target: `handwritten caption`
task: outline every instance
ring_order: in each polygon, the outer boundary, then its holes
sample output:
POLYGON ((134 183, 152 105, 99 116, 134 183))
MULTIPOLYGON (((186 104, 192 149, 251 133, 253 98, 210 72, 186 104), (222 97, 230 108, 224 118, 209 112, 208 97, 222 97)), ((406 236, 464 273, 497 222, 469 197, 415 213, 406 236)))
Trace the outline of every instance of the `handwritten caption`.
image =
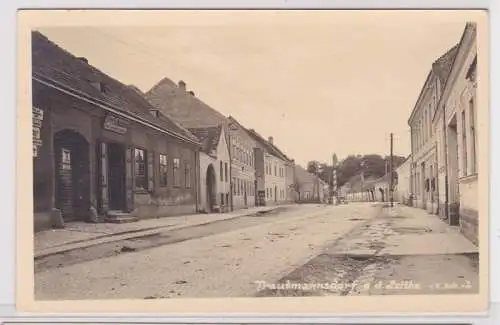
POLYGON ((339 291, 360 289, 365 290, 375 289, 376 290, 464 290, 473 288, 472 284, 469 280, 438 283, 423 284, 410 280, 404 280, 400 281, 394 280, 387 281, 361 282, 356 280, 351 282, 339 281, 335 281, 322 283, 320 282, 304 283, 288 281, 277 283, 269 283, 265 281, 255 281, 259 291, 264 290, 302 290, 306 291, 323 290, 328 290, 339 291))

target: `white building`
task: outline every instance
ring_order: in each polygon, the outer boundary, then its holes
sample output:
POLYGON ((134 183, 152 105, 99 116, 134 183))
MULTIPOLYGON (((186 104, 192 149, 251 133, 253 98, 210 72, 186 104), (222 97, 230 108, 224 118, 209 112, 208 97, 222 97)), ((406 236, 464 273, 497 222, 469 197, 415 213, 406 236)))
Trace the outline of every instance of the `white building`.
POLYGON ((437 213, 444 208, 439 206, 437 181, 438 173, 438 159, 436 139, 440 135, 436 135, 436 130, 433 126, 433 120, 436 114, 438 103, 442 95, 443 89, 446 83, 454 59, 459 45, 455 45, 438 59, 433 63, 413 110, 408 121, 411 131, 411 147, 412 151, 411 158, 411 179, 413 198, 413 205, 426 210, 431 213, 437 213))
POLYGON ((216 127, 192 128, 188 130, 199 139, 203 146, 200 155, 199 173, 200 177, 199 188, 199 199, 200 205, 199 210, 202 212, 215 212, 217 211, 226 212, 230 210, 230 175, 229 177, 230 167, 229 148, 226 141, 225 130, 221 125, 216 127))
POLYGON ((290 165, 294 164, 292 160, 287 157, 275 146, 273 137, 270 137, 266 140, 251 128, 248 133, 255 141, 256 176, 257 182, 257 190, 259 194, 258 204, 263 205, 282 204, 291 201, 290 189, 293 188, 294 180, 294 173, 290 173, 290 165))
POLYGON ((476 24, 468 23, 458 46, 458 51, 440 101, 439 102, 439 114, 434 125, 439 134, 439 151, 440 163, 439 172, 442 180, 439 184, 440 188, 440 202, 448 208, 445 212, 449 219, 451 224, 458 225, 465 236, 477 244, 478 239, 478 165, 477 116, 478 102, 476 92, 477 83, 476 74, 477 55, 476 32, 476 24))

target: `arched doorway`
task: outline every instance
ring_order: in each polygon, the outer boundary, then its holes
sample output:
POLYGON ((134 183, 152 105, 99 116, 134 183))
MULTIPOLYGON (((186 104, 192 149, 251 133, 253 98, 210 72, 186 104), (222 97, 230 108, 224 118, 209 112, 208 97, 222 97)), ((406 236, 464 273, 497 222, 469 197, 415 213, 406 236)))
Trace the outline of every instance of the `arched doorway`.
POLYGON ((384 191, 382 188, 379 188, 380 194, 381 194, 382 202, 385 202, 385 198, 384 191))
POLYGON ((65 221, 84 220, 88 220, 90 209, 90 180, 89 145, 85 138, 77 132, 66 129, 58 132, 54 135, 55 189, 55 207, 60 210, 65 221))
POLYGON ((217 200, 216 195, 217 191, 216 186, 217 185, 216 178, 215 170, 213 166, 213 164, 210 164, 207 169, 206 180, 206 205, 209 212, 213 212, 217 200))

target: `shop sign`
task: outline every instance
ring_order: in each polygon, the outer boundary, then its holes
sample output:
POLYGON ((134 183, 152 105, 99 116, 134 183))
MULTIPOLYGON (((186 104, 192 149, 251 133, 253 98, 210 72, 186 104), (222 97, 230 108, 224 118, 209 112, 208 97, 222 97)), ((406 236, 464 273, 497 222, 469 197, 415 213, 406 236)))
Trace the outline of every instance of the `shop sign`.
POLYGON ((124 124, 122 120, 115 116, 111 115, 107 115, 104 122, 104 129, 120 134, 124 134, 127 132, 127 128, 122 124, 124 124))
POLYGON ((33 123, 32 129, 33 151, 33 157, 37 157, 38 155, 38 150, 41 145, 42 147, 42 140, 40 139, 41 135, 41 131, 40 130, 42 126, 43 116, 43 112, 45 112, 41 109, 36 107, 32 107, 32 125, 33 123))

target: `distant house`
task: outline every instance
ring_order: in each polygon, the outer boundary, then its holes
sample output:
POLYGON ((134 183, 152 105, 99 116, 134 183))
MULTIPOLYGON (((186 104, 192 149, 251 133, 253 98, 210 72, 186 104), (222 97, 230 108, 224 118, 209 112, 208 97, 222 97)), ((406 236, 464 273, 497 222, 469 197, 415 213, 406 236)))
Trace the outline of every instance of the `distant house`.
POLYGON ((289 202, 293 202, 294 172, 289 170, 294 166, 294 161, 290 159, 275 146, 273 137, 270 137, 266 140, 254 130, 248 130, 251 137, 256 141, 256 145, 254 149, 255 157, 257 188, 258 197, 257 201, 257 205, 281 204, 289 202))
POLYGON ((411 183, 410 179, 411 175, 411 155, 409 155, 403 163, 395 169, 398 178, 394 190, 395 201, 396 200, 402 204, 411 205, 411 183))
POLYGON ((327 193, 325 193, 325 187, 326 183, 324 182, 316 176, 308 172, 303 167, 299 165, 295 165, 295 180, 297 195, 296 201, 300 203, 315 203, 324 202, 328 197, 327 193))
POLYGON ((86 59, 76 57, 58 46, 38 32, 32 32, 33 149, 35 230, 62 226, 67 221, 114 221, 127 218, 153 217, 196 212, 197 206, 197 168, 200 143, 190 132, 156 110, 138 91, 107 75, 90 65, 86 59))

